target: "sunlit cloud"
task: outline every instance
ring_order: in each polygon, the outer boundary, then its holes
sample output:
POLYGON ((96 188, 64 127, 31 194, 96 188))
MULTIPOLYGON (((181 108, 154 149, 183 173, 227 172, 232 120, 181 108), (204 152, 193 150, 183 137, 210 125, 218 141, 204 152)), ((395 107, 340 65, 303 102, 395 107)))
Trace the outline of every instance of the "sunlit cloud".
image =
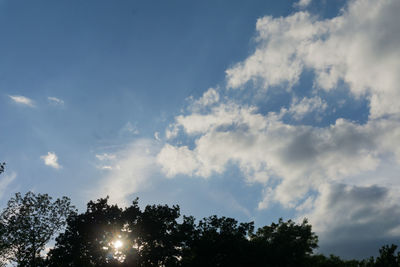
POLYGON ((44 164, 51 167, 55 169, 59 169, 63 167, 58 163, 58 159, 57 155, 53 152, 48 152, 47 155, 45 155, 41 156, 41 158, 44 162, 44 164))
POLYGON ((32 107, 34 107, 35 106, 33 100, 27 97, 18 95, 9 95, 10 98, 16 103, 27 106, 32 107))
POLYGON ((159 167, 156 162, 155 156, 159 149, 155 140, 147 139, 140 139, 135 141, 124 149, 118 151, 114 154, 107 153, 103 154, 101 158, 110 158, 110 155, 116 155, 111 157, 112 159, 113 165, 104 165, 105 169, 108 171, 99 182, 99 185, 89 193, 95 198, 102 197, 109 195, 112 202, 122 205, 128 205, 130 196, 135 193, 139 192, 150 185, 155 174, 159 173, 159 167))

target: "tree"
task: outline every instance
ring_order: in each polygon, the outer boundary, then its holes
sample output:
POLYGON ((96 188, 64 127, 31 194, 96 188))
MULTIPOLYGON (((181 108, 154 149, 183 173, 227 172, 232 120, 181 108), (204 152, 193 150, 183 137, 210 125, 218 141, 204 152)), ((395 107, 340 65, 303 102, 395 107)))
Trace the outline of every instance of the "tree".
POLYGON ((136 224, 131 224, 130 228, 132 231, 132 237, 137 248, 137 255, 142 263, 138 266, 178 266, 181 255, 182 240, 178 232, 179 226, 177 220, 180 216, 180 210, 179 206, 174 206, 171 208, 167 205, 148 205, 140 215, 136 224))
MULTIPOLYGON (((91 201, 87 204, 87 212, 78 215, 73 214, 68 218, 66 231, 60 234, 56 239, 56 245, 48 254, 48 266, 112 266, 125 260, 126 255, 131 252, 123 246, 116 248, 114 244, 119 240, 128 240, 126 228, 124 227, 128 220, 124 217, 123 210, 116 205, 108 205, 108 197, 99 199, 95 202, 91 201), (121 253, 126 251, 126 254, 121 253)), ((129 210, 132 217, 136 216, 134 210, 138 206, 135 201, 129 210)))
POLYGON ((312 255, 312 256, 309 261, 308 266, 311 267, 321 267, 319 266, 327 267, 358 267, 365 266, 360 264, 361 263, 356 260, 344 260, 339 257, 334 255, 330 255, 328 258, 327 256, 320 254, 316 254, 318 255, 312 255))
POLYGON ((36 194, 32 192, 27 192, 24 197, 20 193, 16 193, 14 197, 9 200, 7 206, 0 215, 0 224, 2 227, 1 243, 3 247, 3 255, 7 260, 16 262, 20 266, 36 266, 44 260, 39 255, 54 234, 62 229, 66 222, 66 218, 75 212, 69 198, 63 197, 54 201, 48 194, 36 194))
POLYGON ((0 174, 4 172, 5 166, 6 165, 3 161, 3 163, 0 163, 0 174))
POLYGON ((160 205, 146 206, 143 212, 139 209, 137 198, 127 209, 122 209, 115 205, 108 204, 108 198, 103 198, 94 202, 90 201, 86 212, 78 215, 73 215, 68 218, 68 224, 65 232, 56 237, 56 246, 48 253, 48 266, 55 266, 178 266, 178 258, 180 254, 181 240, 178 233, 178 225, 177 219, 180 215, 178 206, 171 207, 160 205))
POLYGON ((373 257, 368 258, 370 259, 363 260, 361 261, 359 266, 366 267, 396 267, 400 266, 400 252, 396 253, 397 247, 397 246, 393 244, 390 246, 386 245, 380 248, 379 251, 379 255, 376 259, 373 257))
POLYGON ((301 224, 297 224, 290 220, 285 222, 280 218, 278 223, 273 223, 269 226, 265 226, 258 229, 256 233, 250 236, 250 240, 252 244, 253 257, 257 262, 252 266, 309 266, 309 259, 312 254, 314 249, 318 247, 318 237, 311 230, 311 226, 305 218, 301 224))
POLYGON ((182 262, 182 266, 249 266, 249 259, 248 255, 249 251, 249 243, 248 239, 249 235, 254 229, 253 223, 239 223, 234 218, 218 217, 214 215, 199 221, 199 223, 195 226, 194 233, 190 226, 189 228, 190 223, 194 224, 193 219, 187 218, 186 221, 186 231, 193 232, 187 241, 188 245, 184 252, 182 262))

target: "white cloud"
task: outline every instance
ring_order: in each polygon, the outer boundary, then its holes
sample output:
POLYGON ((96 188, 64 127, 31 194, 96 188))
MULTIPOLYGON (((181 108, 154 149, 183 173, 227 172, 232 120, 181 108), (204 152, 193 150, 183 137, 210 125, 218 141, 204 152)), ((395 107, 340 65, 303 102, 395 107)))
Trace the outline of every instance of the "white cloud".
POLYGON ((156 162, 155 155, 158 150, 154 140, 141 139, 136 141, 123 150, 116 153, 113 159, 114 164, 106 175, 99 181, 99 185, 91 192, 92 198, 104 197, 108 194, 112 202, 124 205, 130 204, 128 200, 129 196, 151 185, 152 179, 158 172, 159 168, 156 162))
POLYGON ((160 134, 159 132, 155 132, 154 135, 154 139, 158 141, 161 141, 160 134))
POLYGON ((3 173, 0 177, 0 197, 1 199, 4 195, 4 194, 8 188, 10 184, 14 181, 16 177, 16 172, 15 174, 14 172, 9 175, 3 173))
POLYGON ((302 8, 304 8, 310 5, 312 1, 313 0, 299 0, 296 4, 295 2, 295 6, 302 8))
POLYGON ((95 157, 100 161, 100 165, 97 166, 98 169, 103 170, 107 170, 107 171, 120 167, 116 164, 117 156, 114 154, 108 153, 104 153, 102 154, 96 154, 95 157))
MULTIPOLYGON (((290 90, 299 83, 301 74, 306 71, 314 73, 312 97, 293 98, 289 107, 282 107, 279 113, 261 113, 255 106, 243 105, 241 101, 219 97, 216 101, 205 101, 206 97, 202 97, 188 109, 188 114, 177 116, 169 129, 173 138, 185 133, 193 142, 188 143, 166 144, 156 158, 164 173, 169 177, 181 174, 206 178, 216 174, 222 174, 231 163, 236 164, 249 182, 262 184, 264 196, 258 205, 258 209, 266 209, 275 203, 291 208, 300 215, 307 216, 326 246, 348 249, 352 239, 365 244, 378 244, 377 240, 387 240, 400 237, 400 208, 398 204, 400 188, 398 173, 400 169, 400 106, 397 102, 400 98, 400 49, 399 13, 400 2, 395 0, 355 0, 348 3, 338 16, 331 19, 322 20, 305 12, 298 12, 285 17, 276 18, 269 16, 257 20, 257 45, 254 53, 244 60, 226 71, 228 88, 248 90, 247 95, 272 90, 290 90), (299 125, 304 117, 312 113, 322 117, 329 106, 341 108, 351 101, 323 99, 327 91, 348 89, 354 98, 361 98, 369 101, 369 116, 367 121, 361 124, 350 119, 338 118, 328 126, 299 125), (195 106, 199 103, 212 103, 208 109, 202 110, 195 106), (298 121, 296 125, 291 125, 284 120, 287 115, 298 121), (253 88, 247 86, 249 81, 253 88)), ((298 1, 300 7, 306 7, 312 1, 298 1)))
POLYGON ((168 139, 172 139, 176 137, 177 137, 179 130, 177 125, 176 124, 172 124, 166 129, 165 134, 166 138, 168 139))
POLYGON ((95 157, 99 160, 101 161, 114 160, 116 159, 116 155, 114 154, 104 153, 102 154, 96 154, 95 157))
POLYGON ((127 122, 122 128, 120 131, 120 134, 124 135, 125 134, 134 135, 138 135, 140 133, 135 124, 134 126, 131 122, 127 122))
POLYGON ((50 103, 56 105, 64 105, 64 101, 63 100, 56 97, 49 97, 47 98, 50 103))
POLYGON ((163 166, 163 170, 169 177, 179 174, 194 175, 208 177, 214 173, 223 173, 229 162, 237 163, 249 181, 266 183, 271 176, 281 181, 272 194, 267 194, 272 199, 264 201, 278 201, 288 207, 295 205, 308 192, 326 181, 341 181, 347 177, 373 170, 382 162, 382 158, 390 155, 395 160, 400 160, 400 121, 394 118, 389 119, 371 120, 366 125, 361 125, 342 119, 338 119, 335 124, 325 128, 286 124, 279 120, 279 115, 272 113, 266 116, 261 116, 253 107, 242 107, 231 104, 223 104, 213 109, 211 113, 203 115, 195 114, 177 117, 178 124, 186 133, 195 137, 195 147, 165 145, 158 156, 158 162, 163 166))
POLYGON ((58 163, 58 159, 57 155, 53 152, 48 152, 47 155, 44 155, 40 157, 44 162, 44 164, 53 168, 58 169, 62 168, 62 166, 58 163))
POLYGON ((191 108, 194 110, 200 110, 205 107, 207 107, 214 104, 218 102, 220 98, 220 96, 216 89, 212 88, 209 88, 200 98, 193 103, 191 108))
POLYGON ((199 163, 195 157, 194 152, 190 150, 185 146, 179 147, 175 147, 171 145, 166 144, 160 152, 157 157, 157 161, 162 167, 164 172, 166 173, 167 177, 172 177, 178 174, 184 174, 193 175, 195 171, 199 168, 199 163))
POLYGON ((33 100, 31 100, 31 99, 24 96, 14 95, 9 95, 10 98, 16 103, 27 106, 32 107, 34 107, 35 106, 33 100))
POLYGON ((315 71, 315 87, 321 90, 332 90, 336 89, 340 81, 345 82, 353 94, 358 97, 366 96, 370 101, 370 117, 375 118, 390 114, 396 114, 400 112, 400 105, 396 102, 400 97, 398 86, 400 82, 400 52, 398 48, 400 41, 400 34, 398 27, 400 20, 398 13, 400 9, 400 2, 396 0, 360 0, 349 2, 348 7, 339 16, 325 20, 319 20, 306 12, 298 12, 287 17, 275 18, 269 16, 261 18, 257 21, 258 45, 254 53, 245 60, 227 71, 228 85, 233 88, 238 88, 250 81, 262 84, 265 89, 271 86, 291 85, 298 83, 301 73, 306 69, 315 71))
MULTIPOLYGON (((319 97, 315 97, 309 98, 305 97, 300 101, 296 98, 294 98, 289 109, 287 113, 291 114, 294 119, 296 120, 300 120, 305 116, 310 113, 314 111, 320 113, 325 111, 327 107, 327 103, 319 97)), ((286 112, 285 108, 280 112, 286 112)))

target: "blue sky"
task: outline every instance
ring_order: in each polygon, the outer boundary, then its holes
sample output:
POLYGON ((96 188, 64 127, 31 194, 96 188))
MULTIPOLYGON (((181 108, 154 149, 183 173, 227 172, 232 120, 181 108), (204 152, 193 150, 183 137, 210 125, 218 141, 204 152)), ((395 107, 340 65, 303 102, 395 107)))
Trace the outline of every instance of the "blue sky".
POLYGON ((398 16, 400 5, 396 0, 352 0, 250 1, 20 1, 2 0, 0 4, 0 115, 0 160, 7 162, 6 172, 0 177, 0 201, 3 206, 13 193, 31 190, 57 196, 68 195, 82 211, 87 201, 109 195, 112 201, 125 205, 139 195, 142 205, 158 203, 179 204, 183 214, 191 214, 198 218, 215 214, 235 217, 241 221, 254 220, 257 226, 267 225, 281 217, 300 220, 307 216, 320 238, 320 251, 348 257, 365 257, 374 254, 380 246, 400 239, 399 177, 400 149, 399 71, 400 67, 398 16))

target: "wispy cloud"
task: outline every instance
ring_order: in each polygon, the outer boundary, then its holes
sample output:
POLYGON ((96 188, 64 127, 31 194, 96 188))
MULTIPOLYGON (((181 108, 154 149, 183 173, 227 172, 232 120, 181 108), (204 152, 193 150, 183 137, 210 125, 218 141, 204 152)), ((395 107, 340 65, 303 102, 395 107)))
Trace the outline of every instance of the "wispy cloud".
POLYGON ((34 101, 31 99, 27 97, 18 95, 9 95, 10 98, 16 103, 27 106, 32 107, 34 107, 34 101))
POLYGON ((300 0, 294 4, 295 7, 304 8, 305 8, 311 4, 312 0, 300 0))
POLYGON ((64 101, 63 100, 56 97, 49 97, 47 98, 50 103, 54 105, 64 105, 64 101))
POLYGON ((296 98, 293 99, 290 108, 286 111, 285 109, 281 110, 282 113, 286 113, 286 112, 292 116, 295 120, 300 120, 308 114, 315 111, 319 113, 325 111, 327 107, 327 103, 319 97, 314 97, 310 98, 304 97, 301 101, 296 98))
POLYGON ((47 155, 45 155, 41 156, 41 158, 44 162, 44 164, 53 168, 58 169, 62 168, 62 166, 58 163, 58 159, 57 155, 53 152, 48 152, 47 155))
POLYGON ((104 170, 108 170, 96 189, 90 192, 93 198, 103 197, 109 195, 111 201, 122 205, 126 205, 129 203, 128 199, 131 194, 138 192, 150 185, 155 174, 159 172, 159 167, 156 162, 155 156, 158 150, 158 146, 155 140, 145 139, 139 139, 124 149, 115 154, 109 154, 107 153, 95 156, 100 160, 112 160, 113 166, 109 165, 102 166, 104 170))
POLYGON ((14 172, 9 175, 5 174, 6 175, 2 174, 0 177, 0 198, 2 198, 7 189, 11 183, 15 180, 16 176, 16 173, 14 172))
POLYGON ((102 154, 96 154, 95 157, 99 160, 101 161, 114 160, 116 159, 116 155, 114 154, 104 153, 102 154))
POLYGON ((136 125, 132 124, 131 122, 127 122, 121 129, 120 131, 120 135, 138 135, 140 133, 136 125))

